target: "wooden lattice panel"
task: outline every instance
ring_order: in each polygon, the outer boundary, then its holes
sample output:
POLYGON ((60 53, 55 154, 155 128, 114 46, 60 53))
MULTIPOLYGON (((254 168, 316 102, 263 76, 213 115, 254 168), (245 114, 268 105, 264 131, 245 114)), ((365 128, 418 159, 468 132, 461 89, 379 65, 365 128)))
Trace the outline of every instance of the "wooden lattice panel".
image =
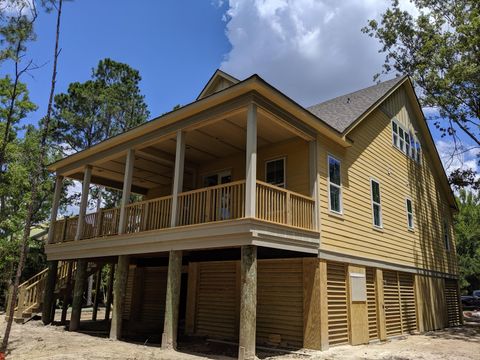
POLYGON ((303 343, 303 267, 302 259, 291 259, 277 260, 258 260, 257 314, 257 342, 260 343, 284 347, 302 347, 303 343))
POLYGON ((387 336, 394 336, 402 334, 402 321, 401 314, 400 295, 400 291, 398 281, 398 276, 397 272, 391 271, 383 271, 384 289, 385 318, 386 332, 387 336))
POLYGON ((195 330, 197 334, 225 340, 236 340, 238 330, 238 303, 239 295, 237 291, 236 261, 226 261, 224 262, 206 262, 198 264, 198 275, 195 330))
POLYGON ((366 281, 367 299, 368 319, 369 339, 373 340, 378 338, 378 326, 377 307, 376 300, 377 302, 376 287, 376 283, 375 268, 366 268, 366 281))
POLYGON ((417 321, 416 316, 415 297, 414 282, 414 278, 413 274, 403 273, 398 273, 399 286, 400 292, 401 307, 402 323, 402 333, 411 333, 417 330, 417 321))
POLYGON ((348 317, 348 306, 347 283, 346 268, 345 264, 339 263, 329 263, 327 265, 328 316, 328 326, 329 344, 332 345, 349 344, 348 317))
POLYGON ((139 321, 140 321, 142 330, 146 331, 150 329, 157 331, 163 330, 165 307, 166 290, 167 280, 167 267, 144 267, 142 294, 140 308, 141 306, 139 321))
POLYGON ((456 326, 460 325, 460 313, 457 280, 445 279, 445 293, 447 309, 448 322, 448 326, 456 326))
POLYGON ((131 305, 133 293, 133 289, 135 274, 135 266, 130 265, 127 277, 126 289, 125 293, 123 310, 123 314, 122 318, 126 320, 130 319, 131 311, 131 305))

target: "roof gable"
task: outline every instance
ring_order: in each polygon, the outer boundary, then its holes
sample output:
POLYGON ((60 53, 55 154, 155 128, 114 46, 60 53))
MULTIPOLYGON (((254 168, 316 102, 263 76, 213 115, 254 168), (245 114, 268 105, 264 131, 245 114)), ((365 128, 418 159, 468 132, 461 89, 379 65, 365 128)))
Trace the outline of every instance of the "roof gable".
POLYGON ((390 94, 408 78, 406 76, 402 76, 347 94, 337 97, 307 108, 311 112, 325 122, 340 132, 343 133, 348 130, 359 120, 371 110, 377 106, 390 94))
POLYGON ((198 96, 196 100, 199 100, 212 94, 225 89, 239 82, 239 80, 232 76, 226 73, 219 69, 217 69, 202 90, 198 96))

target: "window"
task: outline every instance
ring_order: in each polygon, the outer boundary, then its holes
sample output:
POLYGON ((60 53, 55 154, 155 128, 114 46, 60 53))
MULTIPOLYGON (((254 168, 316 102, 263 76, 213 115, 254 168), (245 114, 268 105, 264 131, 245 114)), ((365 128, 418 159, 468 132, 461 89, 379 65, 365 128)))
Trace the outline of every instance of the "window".
POLYGON ((412 200, 407 198, 406 201, 407 220, 408 229, 413 230, 414 228, 413 208, 412 204, 412 200))
POLYGON ((419 142, 411 131, 408 131, 394 119, 392 122, 392 144, 401 151, 407 156, 420 163, 421 155, 421 148, 419 142))
POLYGON ((341 181, 341 168, 340 161, 331 156, 328 156, 328 171, 329 201, 329 207, 330 211, 337 213, 342 213, 342 209, 341 181))
POLYGON ((443 228, 444 236, 444 245, 446 250, 449 251, 450 251, 450 244, 449 233, 449 229, 448 222, 446 221, 444 221, 444 230, 443 228))
POLYGON ((381 228, 382 226, 381 202, 380 188, 380 185, 378 181, 371 179, 371 194, 372 206, 373 222, 373 226, 381 228))
POLYGON ((266 170, 265 174, 266 182, 273 185, 285 188, 285 158, 282 158, 273 160, 266 161, 266 170))

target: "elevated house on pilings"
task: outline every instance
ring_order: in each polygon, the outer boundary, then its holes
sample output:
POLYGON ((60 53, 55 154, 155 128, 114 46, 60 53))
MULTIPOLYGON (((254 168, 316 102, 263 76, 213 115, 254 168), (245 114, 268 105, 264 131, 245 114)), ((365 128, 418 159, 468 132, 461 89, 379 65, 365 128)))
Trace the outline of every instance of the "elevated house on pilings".
POLYGON ((215 72, 196 101, 131 130, 52 164, 49 169, 58 175, 48 243, 45 247, 50 265, 48 270, 22 287, 16 314, 21 317, 42 309, 44 321, 50 322, 52 305, 57 297, 73 300, 70 330, 81 329, 80 315, 86 277, 107 264, 115 268, 107 309, 114 298, 109 329, 111 338, 156 338, 165 348, 174 348, 187 334, 239 344, 239 358, 253 359, 256 344, 269 347, 322 349, 341 344, 362 344, 395 336, 444 328, 461 322, 452 217, 457 207, 409 77, 399 77, 305 109, 256 75, 240 81, 221 71, 215 72), (84 181, 79 216, 56 220, 60 190, 64 177, 84 181), (88 191, 90 183, 123 190, 121 207, 86 214, 88 191), (143 195, 143 201, 129 203, 131 193, 143 195))

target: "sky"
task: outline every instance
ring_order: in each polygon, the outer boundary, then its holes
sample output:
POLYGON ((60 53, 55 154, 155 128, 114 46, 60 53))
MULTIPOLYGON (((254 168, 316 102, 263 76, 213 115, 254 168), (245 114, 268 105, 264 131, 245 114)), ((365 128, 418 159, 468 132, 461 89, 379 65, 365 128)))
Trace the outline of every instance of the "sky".
MULTIPOLYGON (((65 2, 62 15, 61 48, 56 93, 66 91, 70 82, 87 80, 99 60, 108 57, 127 64, 140 71, 142 78, 141 86, 152 117, 168 112, 177 104, 185 105, 194 100, 215 70, 219 68, 242 80, 255 72, 302 105, 308 106, 373 84, 373 75, 381 71, 384 55, 378 53, 379 43, 361 32, 369 19, 378 19, 389 3, 384 0, 163 0, 139 0, 135 2, 123 0, 76 0, 65 2)), ((43 67, 32 73, 32 77, 25 78, 33 101, 39 105, 39 110, 27 118, 28 122, 37 122, 45 111, 50 83, 56 14, 41 13, 36 24, 37 40, 29 44, 28 57, 43 67)), ((473 150, 453 162, 451 168, 460 165, 477 167, 473 150)), ((437 131, 432 129, 441 156, 445 157, 451 147, 449 139, 441 139, 437 131)), ((415 11, 409 0, 401 0, 404 9, 415 11)), ((0 74, 9 70, 7 65, 1 64, 0 74)), ((381 77, 384 81, 394 74, 381 77)))

